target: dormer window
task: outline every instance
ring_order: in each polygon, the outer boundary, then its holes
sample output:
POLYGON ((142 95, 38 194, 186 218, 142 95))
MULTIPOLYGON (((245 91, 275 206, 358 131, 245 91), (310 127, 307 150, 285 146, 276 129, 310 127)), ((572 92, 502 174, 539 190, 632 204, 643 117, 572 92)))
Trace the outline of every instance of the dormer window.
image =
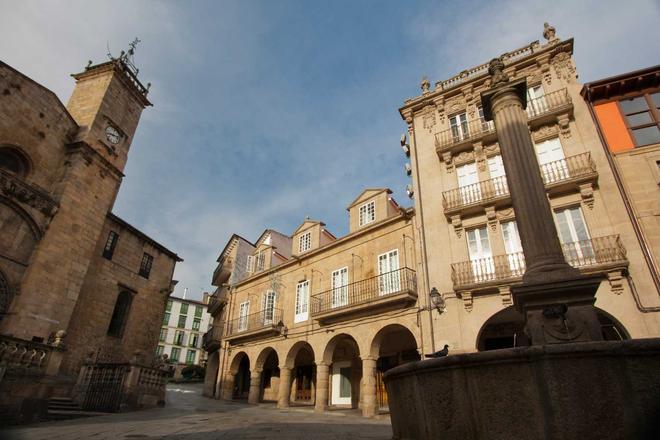
POLYGON ((311 232, 305 232, 307 233, 301 235, 299 238, 299 253, 302 253, 307 251, 311 249, 311 232))
POLYGON ((359 208, 359 226, 363 226, 374 221, 375 221, 375 200, 370 202, 363 205, 359 208))

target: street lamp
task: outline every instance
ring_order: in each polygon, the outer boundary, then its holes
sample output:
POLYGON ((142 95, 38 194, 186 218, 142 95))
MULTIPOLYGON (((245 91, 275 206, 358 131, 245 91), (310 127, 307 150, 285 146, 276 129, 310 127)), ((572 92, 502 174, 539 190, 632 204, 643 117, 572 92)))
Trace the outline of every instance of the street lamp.
POLYGON ((441 314, 443 313, 446 307, 445 301, 442 296, 439 292, 436 287, 433 287, 430 292, 429 295, 432 306, 441 314))

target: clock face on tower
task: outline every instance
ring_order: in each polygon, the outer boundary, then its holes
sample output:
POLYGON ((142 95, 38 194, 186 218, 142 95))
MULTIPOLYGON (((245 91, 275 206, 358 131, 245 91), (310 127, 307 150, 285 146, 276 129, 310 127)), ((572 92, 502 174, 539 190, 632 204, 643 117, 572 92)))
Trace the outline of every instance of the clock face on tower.
POLYGON ((110 125, 109 124, 105 131, 106 136, 107 140, 113 144, 118 144, 121 138, 119 131, 114 127, 110 125))

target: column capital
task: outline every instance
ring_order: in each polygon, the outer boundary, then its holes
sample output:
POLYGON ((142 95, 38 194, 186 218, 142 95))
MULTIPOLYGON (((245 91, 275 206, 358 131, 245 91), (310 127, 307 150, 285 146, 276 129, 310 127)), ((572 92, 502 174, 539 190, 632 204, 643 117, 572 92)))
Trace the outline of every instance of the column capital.
POLYGON ((509 92, 513 92, 520 100, 524 110, 526 108, 527 100, 527 87, 525 78, 511 82, 505 83, 499 86, 485 91, 481 93, 481 98, 484 114, 484 118, 488 121, 494 120, 492 111, 493 103, 493 98, 497 95, 509 92))
POLYGON ((291 372, 293 369, 293 367, 290 367, 286 365, 282 365, 284 366, 278 366, 280 372, 285 371, 291 372))
POLYGON ((376 357, 368 356, 364 356, 366 357, 361 357, 361 359, 363 362, 366 361, 377 361, 377 359, 376 357))

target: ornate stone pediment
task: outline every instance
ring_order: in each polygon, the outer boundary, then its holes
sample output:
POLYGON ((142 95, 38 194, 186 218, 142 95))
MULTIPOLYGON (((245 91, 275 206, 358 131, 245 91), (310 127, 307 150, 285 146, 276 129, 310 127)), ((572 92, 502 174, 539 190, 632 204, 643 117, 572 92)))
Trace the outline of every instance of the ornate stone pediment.
POLYGON ((15 176, 0 169, 0 192, 3 196, 29 206, 38 210, 45 215, 50 216, 54 215, 57 210, 57 203, 46 194, 40 190, 24 182, 15 176))

